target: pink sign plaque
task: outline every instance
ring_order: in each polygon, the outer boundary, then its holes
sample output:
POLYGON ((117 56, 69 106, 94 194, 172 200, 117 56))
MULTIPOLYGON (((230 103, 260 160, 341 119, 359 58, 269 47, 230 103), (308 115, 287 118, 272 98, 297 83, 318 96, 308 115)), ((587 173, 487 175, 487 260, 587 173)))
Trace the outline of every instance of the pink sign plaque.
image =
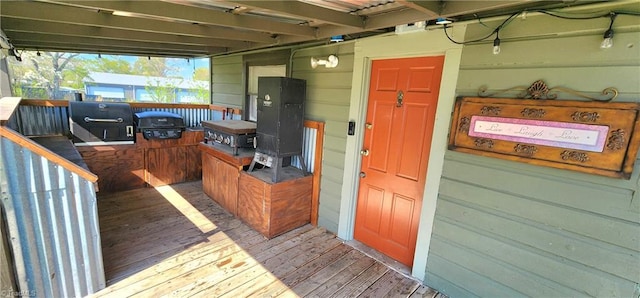
POLYGON ((501 140, 531 144, 581 150, 595 152, 603 152, 604 147, 609 128, 608 126, 600 125, 592 125, 576 123, 535 120, 497 117, 477 116, 472 116, 470 125, 469 136, 501 140))

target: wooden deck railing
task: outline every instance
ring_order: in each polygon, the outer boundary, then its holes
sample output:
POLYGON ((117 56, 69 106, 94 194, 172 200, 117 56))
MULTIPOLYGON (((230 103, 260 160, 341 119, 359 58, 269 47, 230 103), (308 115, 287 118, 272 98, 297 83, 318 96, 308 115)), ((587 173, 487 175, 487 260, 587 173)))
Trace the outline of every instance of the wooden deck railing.
POLYGON ((7 123, 14 113, 14 112, 20 103, 22 98, 18 97, 6 97, 1 99, 0 102, 0 125, 4 126, 7 123))
MULTIPOLYGON (((0 136, 8 139, 24 148, 29 150, 37 154, 54 163, 59 165, 68 170, 91 182, 95 183, 97 181, 98 177, 86 169, 71 162, 65 158, 40 145, 26 137, 20 133, 6 126, 6 124, 10 122, 18 106, 23 104, 21 98, 17 97, 0 98, 0 136)), ((57 101, 46 101, 42 104, 49 105, 55 105, 57 101)))
MULTIPOLYGON (((0 102, 0 144, 3 148, 0 172, 0 182, 3 186, 3 208, 6 212, 6 229, 2 232, 7 234, 13 253, 11 257, 12 271, 21 291, 27 293, 35 293, 39 296, 85 296, 104 288, 105 284, 95 188, 98 177, 89 171, 44 147, 7 126, 14 118, 20 102, 19 98, 2 98, 0 102), (67 268, 73 268, 72 274, 67 268)), ((73 145, 69 140, 69 147, 73 145)))

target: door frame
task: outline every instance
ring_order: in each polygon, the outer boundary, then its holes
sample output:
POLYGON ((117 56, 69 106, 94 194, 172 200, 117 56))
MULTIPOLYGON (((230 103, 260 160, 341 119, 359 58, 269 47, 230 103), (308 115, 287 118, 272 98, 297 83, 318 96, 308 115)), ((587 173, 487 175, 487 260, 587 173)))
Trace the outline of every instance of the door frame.
MULTIPOLYGON (((354 235, 356 205, 358 194, 361 160, 359 152, 363 145, 364 131, 371 66, 373 60, 430 56, 445 56, 432 139, 422 206, 415 253, 412 269, 412 276, 424 281, 428 254, 430 243, 438 192, 447 144, 447 138, 453 105, 456 95, 456 88, 462 53, 462 45, 455 44, 448 40, 440 28, 436 29, 401 35, 392 34, 356 41, 354 57, 349 121, 355 121, 356 125, 355 135, 347 137, 338 231, 338 237, 345 240, 352 240, 354 235)), ((447 29, 450 35, 460 37, 465 35, 466 24, 447 29)))

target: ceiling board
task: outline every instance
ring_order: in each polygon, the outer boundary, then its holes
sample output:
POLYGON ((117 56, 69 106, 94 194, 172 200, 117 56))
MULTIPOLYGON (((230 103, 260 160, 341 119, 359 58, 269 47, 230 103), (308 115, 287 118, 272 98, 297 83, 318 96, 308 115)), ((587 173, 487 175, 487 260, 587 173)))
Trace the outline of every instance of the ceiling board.
MULTIPOLYGON (((172 56, 197 56, 236 52, 309 42, 327 42, 332 35, 344 35, 347 39, 358 38, 393 31, 396 26, 422 21, 433 21, 439 17, 447 17, 458 21, 475 19, 482 17, 508 15, 525 9, 578 7, 596 2, 608 5, 613 2, 588 0, 580 1, 503 0, 499 1, 457 0, 275 0, 268 1, 248 0, 148 0, 144 1, 126 0, 103 1, 77 0, 36 0, 32 1, 0 1, 0 26, 12 44, 19 49, 29 49, 112 53, 172 56)), ((623 0, 614 2, 620 7, 637 5, 637 0, 623 0)))

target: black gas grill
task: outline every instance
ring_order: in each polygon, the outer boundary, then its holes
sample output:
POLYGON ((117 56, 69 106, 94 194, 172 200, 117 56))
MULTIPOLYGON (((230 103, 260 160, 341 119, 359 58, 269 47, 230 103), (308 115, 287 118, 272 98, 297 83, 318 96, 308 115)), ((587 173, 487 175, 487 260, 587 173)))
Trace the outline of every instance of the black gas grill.
POLYGON ((213 144, 219 144, 225 147, 229 147, 233 150, 233 155, 238 155, 238 148, 253 148, 256 129, 256 123, 247 121, 237 120, 223 120, 221 121, 202 121, 202 125, 204 128, 205 138, 205 142, 213 144))
POLYGON ((182 137, 182 132, 185 128, 183 117, 175 113, 156 111, 148 111, 144 112, 135 113, 134 119, 137 127, 137 131, 142 133, 145 139, 178 139, 182 137))
POLYGON ((73 140, 74 144, 80 146, 85 145, 101 145, 134 144, 134 128, 131 107, 126 103, 86 102, 69 102, 69 108, 70 130, 73 135, 73 140))

